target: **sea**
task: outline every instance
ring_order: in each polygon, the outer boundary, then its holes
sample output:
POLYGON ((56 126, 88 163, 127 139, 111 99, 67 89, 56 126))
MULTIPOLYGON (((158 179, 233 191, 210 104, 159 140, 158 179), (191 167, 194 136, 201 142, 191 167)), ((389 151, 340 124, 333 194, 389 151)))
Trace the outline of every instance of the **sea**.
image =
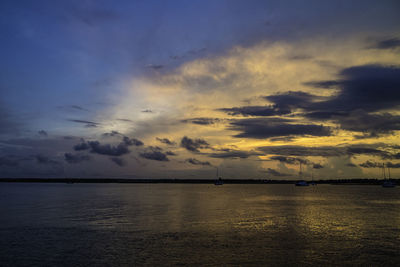
POLYGON ((219 186, 208 184, 84 184, 30 183, 0 183, 0 266, 400 266, 400 187, 384 188, 374 185, 323 185, 300 187, 288 184, 275 185, 267 184, 226 184, 219 186))

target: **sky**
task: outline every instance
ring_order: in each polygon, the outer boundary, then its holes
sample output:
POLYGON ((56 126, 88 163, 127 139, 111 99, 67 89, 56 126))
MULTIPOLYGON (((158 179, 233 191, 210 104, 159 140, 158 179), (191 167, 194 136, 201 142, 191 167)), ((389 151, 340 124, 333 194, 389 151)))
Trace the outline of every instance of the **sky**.
POLYGON ((222 1, 123 1, 78 0, 62 1, 20 1, 2 0, 0 7, 0 177, 166 178, 215 179, 217 168, 222 178, 241 179, 299 179, 300 164, 305 179, 382 178, 383 164, 387 175, 400 179, 400 15, 400 1, 312 1, 222 1))

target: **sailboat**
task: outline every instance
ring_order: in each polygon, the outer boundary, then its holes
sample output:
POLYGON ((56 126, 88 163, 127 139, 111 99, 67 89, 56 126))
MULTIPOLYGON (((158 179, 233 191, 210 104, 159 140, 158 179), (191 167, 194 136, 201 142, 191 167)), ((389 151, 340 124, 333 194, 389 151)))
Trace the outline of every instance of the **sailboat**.
POLYGON ((221 177, 219 177, 219 170, 217 166, 217 171, 216 176, 217 178, 214 183, 216 185, 223 185, 223 182, 221 177))
MULTIPOLYGON (((295 186, 309 186, 309 185, 306 181, 302 180, 298 181, 295 184, 295 186)), ((300 180, 302 177, 302 164, 300 160, 300 165, 299 176, 300 180)))
POLYGON ((311 179, 312 177, 311 185, 315 186, 316 185, 317 185, 313 178, 313 169, 312 167, 311 174, 311 179))
POLYGON ((390 169, 388 166, 388 174, 389 178, 387 179, 386 180, 385 164, 383 164, 383 171, 382 169, 384 181, 382 185, 382 187, 388 188, 392 188, 396 186, 395 182, 391 180, 390 175, 390 169))

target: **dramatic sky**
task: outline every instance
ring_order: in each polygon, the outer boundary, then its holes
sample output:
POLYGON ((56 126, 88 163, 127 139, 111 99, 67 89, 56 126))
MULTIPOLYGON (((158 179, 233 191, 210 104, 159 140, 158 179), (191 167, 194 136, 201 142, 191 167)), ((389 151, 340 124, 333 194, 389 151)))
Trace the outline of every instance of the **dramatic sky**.
POLYGON ((400 2, 383 0, 337 1, 254 1, 219 0, 183 1, 109 1, 93 0, 43 1, 1 0, 0 5, 0 177, 105 177, 138 178, 214 178, 217 167, 224 178, 296 179, 301 161, 305 177, 327 178, 381 178, 382 164, 390 167, 391 177, 400 175, 400 2))

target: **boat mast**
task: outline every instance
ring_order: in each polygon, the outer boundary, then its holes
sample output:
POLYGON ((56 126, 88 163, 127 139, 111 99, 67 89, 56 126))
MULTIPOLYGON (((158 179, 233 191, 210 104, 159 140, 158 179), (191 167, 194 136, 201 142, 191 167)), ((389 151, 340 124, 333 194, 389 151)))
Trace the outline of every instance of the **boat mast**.
POLYGON ((302 163, 303 162, 299 161, 300 165, 299 176, 301 180, 302 177, 302 163))
POLYGON ((386 174, 385 169, 385 165, 383 162, 383 171, 382 169, 383 173, 383 177, 385 181, 386 179, 386 174))

